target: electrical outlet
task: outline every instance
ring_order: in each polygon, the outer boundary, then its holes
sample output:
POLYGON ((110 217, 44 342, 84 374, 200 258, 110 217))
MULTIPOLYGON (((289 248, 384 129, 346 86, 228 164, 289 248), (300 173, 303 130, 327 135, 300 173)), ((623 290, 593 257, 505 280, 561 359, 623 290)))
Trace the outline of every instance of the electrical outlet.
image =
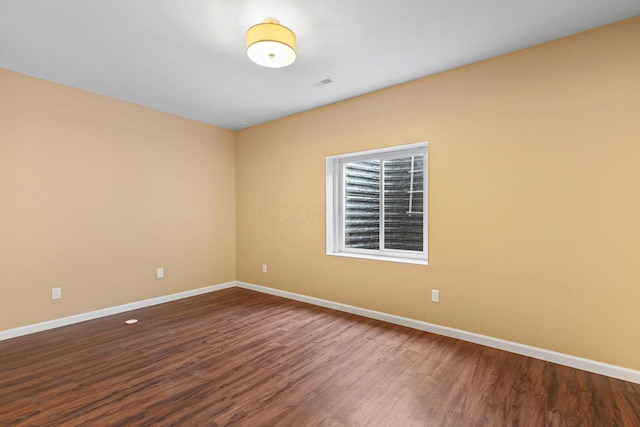
POLYGON ((441 302, 440 301, 440 297, 439 290, 437 290, 433 289, 431 293, 431 301, 437 303, 441 302))
POLYGON ((55 288, 52 288, 51 291, 51 296, 52 300, 59 299, 61 298, 61 288, 59 287, 55 288))
POLYGON ((268 265, 264 264, 262 266, 262 271, 263 273, 267 273, 267 266, 268 265))
POLYGON ((157 278, 163 278, 164 276, 164 269, 162 268, 158 268, 157 271, 157 278))

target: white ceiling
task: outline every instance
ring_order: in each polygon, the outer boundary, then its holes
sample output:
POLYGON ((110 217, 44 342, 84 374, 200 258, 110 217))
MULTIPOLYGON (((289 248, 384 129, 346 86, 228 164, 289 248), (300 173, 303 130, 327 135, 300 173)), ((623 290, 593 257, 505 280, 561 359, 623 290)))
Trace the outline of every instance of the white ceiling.
POLYGON ((640 14, 640 0, 212 0, 0 0, 0 67, 227 128, 240 129, 565 36, 640 14), (280 69, 261 68, 248 60, 245 51, 245 33, 248 27, 262 21, 266 17, 274 17, 297 34, 298 42, 298 59, 291 67, 280 69), (334 82, 324 85, 318 83, 328 77, 334 82))

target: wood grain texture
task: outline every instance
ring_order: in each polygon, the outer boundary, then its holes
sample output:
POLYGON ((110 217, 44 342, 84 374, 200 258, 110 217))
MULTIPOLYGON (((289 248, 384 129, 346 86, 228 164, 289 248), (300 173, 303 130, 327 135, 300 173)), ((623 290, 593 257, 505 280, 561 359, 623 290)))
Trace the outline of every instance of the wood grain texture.
POLYGON ((474 344, 238 288, 233 288, 0 342, 0 426, 147 426, 151 425, 218 426, 640 426, 640 385, 634 384, 474 344), (140 322, 129 326, 123 321, 136 317, 140 322))

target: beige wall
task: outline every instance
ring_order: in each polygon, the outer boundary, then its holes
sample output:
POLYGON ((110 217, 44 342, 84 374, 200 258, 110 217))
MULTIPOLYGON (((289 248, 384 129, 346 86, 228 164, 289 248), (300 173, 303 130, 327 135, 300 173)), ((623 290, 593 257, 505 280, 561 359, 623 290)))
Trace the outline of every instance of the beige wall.
POLYGON ((238 280, 413 318, 639 370, 640 366, 640 213, 640 17, 238 132, 237 137, 237 210, 238 280), (429 140, 429 267, 325 256, 325 156, 413 142, 429 140), (431 288, 441 290, 441 304, 428 301, 431 288), (262 263, 268 264, 268 274, 261 273, 262 263))
POLYGON ((233 132, 0 69, 0 330, 7 329, 149 298, 235 280, 235 134, 233 132), (51 287, 62 287, 62 300, 51 301, 51 287), (165 279, 155 279, 157 267, 165 267, 165 279))

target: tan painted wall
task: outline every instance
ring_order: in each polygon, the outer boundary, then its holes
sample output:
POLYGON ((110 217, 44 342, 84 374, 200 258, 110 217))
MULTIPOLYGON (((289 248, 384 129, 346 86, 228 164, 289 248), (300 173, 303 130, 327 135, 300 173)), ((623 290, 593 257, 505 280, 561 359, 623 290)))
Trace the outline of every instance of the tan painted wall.
POLYGON ((640 130, 640 17, 238 132, 237 139, 237 210, 238 280, 417 319, 640 370, 640 130), (412 142, 429 140, 429 234, 430 266, 420 266, 325 256, 325 156, 412 142), (430 289, 441 289, 441 304, 428 301, 430 289), (261 264, 268 263, 268 274, 261 273, 261 264))
POLYGON ((0 69, 0 330, 7 329, 149 298, 235 280, 235 136, 233 132, 0 69), (51 301, 51 287, 62 287, 62 300, 51 301), (157 267, 165 267, 165 279, 155 279, 157 267))

